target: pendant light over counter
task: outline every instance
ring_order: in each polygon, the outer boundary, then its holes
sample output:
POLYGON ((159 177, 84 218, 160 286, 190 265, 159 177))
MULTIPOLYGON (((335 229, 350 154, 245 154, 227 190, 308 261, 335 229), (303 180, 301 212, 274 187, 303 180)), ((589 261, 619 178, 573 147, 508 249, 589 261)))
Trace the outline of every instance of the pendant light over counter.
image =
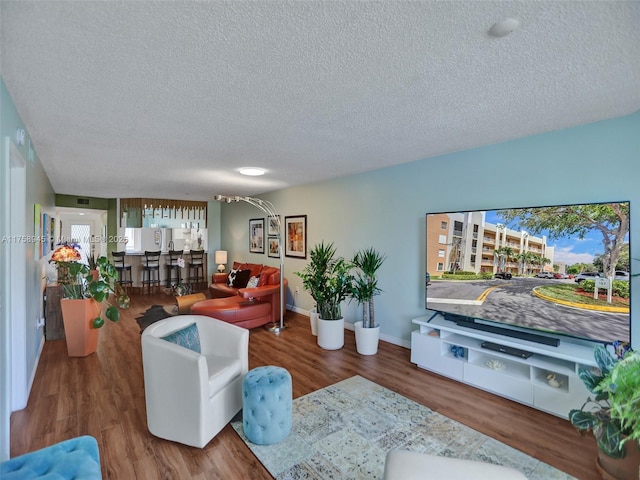
POLYGON ((136 216, 143 218, 149 216, 161 218, 172 218, 179 219, 189 218, 207 221, 207 202, 182 200, 142 198, 120 198, 120 219, 126 213, 127 217, 136 216))

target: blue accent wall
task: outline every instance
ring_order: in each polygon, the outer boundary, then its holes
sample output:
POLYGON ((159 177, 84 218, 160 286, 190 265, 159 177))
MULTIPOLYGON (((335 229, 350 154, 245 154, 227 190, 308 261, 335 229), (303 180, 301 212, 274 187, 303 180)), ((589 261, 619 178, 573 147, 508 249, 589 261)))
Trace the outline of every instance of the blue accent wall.
MULTIPOLYGON (((381 336, 407 346, 414 326, 410 320, 424 314, 425 232, 425 213, 432 212, 626 200, 631 200, 631 257, 640 260, 640 111, 632 115, 445 155, 365 173, 273 192, 259 196, 273 202, 281 215, 308 215, 308 249, 322 240, 335 242, 339 254, 348 257, 357 249, 372 246, 387 254, 387 259, 380 272, 380 285, 384 291, 376 300, 376 320, 382 325, 381 336)), ((221 213, 221 247, 228 250, 230 260, 252 261, 277 265, 278 260, 248 253, 248 219, 257 217, 259 212, 247 204, 224 204, 221 213)), ((304 269, 305 260, 285 258, 285 275, 289 281, 288 304, 302 311, 311 309, 312 301, 293 272, 304 269), (296 286, 300 287, 301 294, 293 295, 296 286)), ((632 339, 635 348, 640 348, 640 278, 632 281, 632 306, 633 316, 632 339)), ((348 323, 359 321, 359 314, 354 303, 343 308, 348 323)), ((640 261, 632 261, 632 270, 640 274, 640 261)))

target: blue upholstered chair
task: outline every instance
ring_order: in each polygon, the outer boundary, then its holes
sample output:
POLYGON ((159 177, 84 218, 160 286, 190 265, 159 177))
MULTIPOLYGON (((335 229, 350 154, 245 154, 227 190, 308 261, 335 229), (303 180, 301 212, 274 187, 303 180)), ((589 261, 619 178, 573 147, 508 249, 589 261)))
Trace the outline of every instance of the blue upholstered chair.
POLYGON ((91 436, 80 436, 8 460, 0 463, 0 479, 5 480, 45 479, 50 480, 97 480, 102 478, 97 440, 91 436))

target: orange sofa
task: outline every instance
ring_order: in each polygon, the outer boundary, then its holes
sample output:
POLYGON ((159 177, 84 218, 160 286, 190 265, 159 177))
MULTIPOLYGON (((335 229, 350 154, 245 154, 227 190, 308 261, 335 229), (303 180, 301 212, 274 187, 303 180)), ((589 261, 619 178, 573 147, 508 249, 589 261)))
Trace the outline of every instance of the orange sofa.
MULTIPOLYGON (((212 275, 212 283, 208 286, 212 299, 198 302, 191 306, 191 314, 207 315, 248 329, 274 322, 280 322, 280 269, 260 264, 234 262, 232 269, 237 271, 246 270, 251 271, 249 277, 257 277, 257 287, 241 288, 227 285, 229 273, 216 273, 212 275)), ((285 277, 283 284, 286 292, 288 282, 285 277)))

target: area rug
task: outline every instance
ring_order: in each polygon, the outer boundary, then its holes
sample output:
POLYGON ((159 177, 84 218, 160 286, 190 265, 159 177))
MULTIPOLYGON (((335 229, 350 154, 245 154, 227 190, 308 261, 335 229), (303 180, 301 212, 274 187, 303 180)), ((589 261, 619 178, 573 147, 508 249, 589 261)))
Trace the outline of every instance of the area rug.
POLYGON ((160 305, 151 305, 140 317, 136 317, 136 321, 140 327, 140 334, 150 325, 158 321, 169 317, 177 314, 177 310, 175 305, 170 305, 166 306, 160 305))
POLYGON ((508 466, 522 471, 530 480, 543 479, 572 479, 572 477, 519 451, 444 416, 360 376, 355 376, 294 400, 292 433, 279 444, 264 446, 252 444, 244 435, 240 415, 231 423, 234 429, 274 478, 279 480, 300 479, 340 479, 367 480, 383 478, 385 456, 390 449, 399 448, 451 457, 470 459, 508 466))

